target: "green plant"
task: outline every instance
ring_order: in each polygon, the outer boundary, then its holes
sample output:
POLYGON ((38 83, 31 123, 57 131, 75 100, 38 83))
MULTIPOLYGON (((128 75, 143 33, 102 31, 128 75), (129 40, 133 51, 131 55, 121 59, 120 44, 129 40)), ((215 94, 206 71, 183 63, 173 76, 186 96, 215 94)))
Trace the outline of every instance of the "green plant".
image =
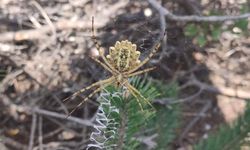
MULTIPOLYGON (((195 23, 187 24, 184 29, 184 34, 189 37, 193 38, 193 42, 201 47, 205 46, 208 42, 216 42, 220 39, 221 33, 225 31, 229 31, 235 34, 239 34, 248 35, 249 33, 248 26, 248 22, 250 22, 246 19, 241 19, 237 21, 236 21, 230 25, 223 28, 222 27, 223 23, 217 22, 212 24, 207 22, 195 23)), ((249 10, 249 6, 243 4, 241 7, 241 13, 247 13, 249 10)), ((212 11, 208 13, 210 14, 208 15, 222 15, 217 11, 212 11)))
POLYGON ((200 141, 194 148, 196 150, 239 150, 243 148, 241 147, 248 145, 248 150, 250 146, 249 142, 250 132, 250 108, 248 104, 248 107, 244 114, 235 122, 233 126, 225 125, 221 126, 221 127, 218 132, 218 133, 211 135, 208 139, 200 141))
POLYGON ((202 47, 206 45, 208 41, 218 41, 223 30, 220 23, 213 24, 209 24, 205 22, 204 23, 198 24, 188 24, 184 29, 185 32, 184 32, 186 36, 191 37, 194 39, 194 43, 197 44, 202 47))
MULTIPOLYGON (((100 105, 98 111, 96 120, 97 122, 95 129, 91 135, 92 144, 89 144, 89 148, 92 147, 96 147, 106 149, 128 150, 135 149, 145 149, 145 145, 142 144, 141 140, 146 137, 155 136, 155 137, 152 141, 157 144, 152 146, 158 150, 165 150, 169 145, 175 136, 174 130, 178 127, 178 121, 180 113, 179 105, 159 106, 155 106, 156 109, 154 109, 145 102, 141 100, 144 109, 145 110, 141 111, 140 107, 134 97, 129 94, 126 89, 116 89, 110 85, 102 92, 99 98, 100 105)), ((166 97, 176 97, 176 85, 174 84, 167 86, 163 86, 158 82, 153 80, 138 78, 134 78, 129 82, 134 86, 143 94, 143 96, 149 100, 166 97)))

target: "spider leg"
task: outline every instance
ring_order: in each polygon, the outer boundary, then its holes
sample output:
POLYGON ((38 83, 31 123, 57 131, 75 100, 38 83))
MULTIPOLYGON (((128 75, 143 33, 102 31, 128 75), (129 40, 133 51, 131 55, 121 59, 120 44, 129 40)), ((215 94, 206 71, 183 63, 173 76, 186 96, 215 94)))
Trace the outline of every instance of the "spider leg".
POLYGON ((119 71, 114 68, 114 67, 109 64, 105 56, 104 55, 104 50, 102 49, 101 48, 97 41, 97 39, 95 35, 94 28, 94 17, 92 17, 92 38, 94 42, 95 46, 99 53, 102 58, 107 66, 114 72, 118 74, 119 74, 119 71))
POLYGON ((139 100, 138 96, 136 94, 133 90, 134 89, 132 89, 128 86, 126 85, 128 84, 123 85, 128 88, 126 89, 130 90, 129 91, 135 98, 140 107, 141 111, 144 112, 142 105, 139 100))
POLYGON ((102 87, 100 87, 95 90, 81 101, 73 110, 68 113, 70 114, 67 114, 67 118, 75 111, 85 102, 95 94, 100 91, 101 91, 102 87))
POLYGON ((151 71, 157 67, 152 67, 150 68, 149 68, 139 71, 126 75, 126 77, 130 77, 134 76, 145 73, 151 71))
POLYGON ((159 49, 160 46, 163 39, 164 39, 165 35, 165 33, 164 33, 160 40, 159 40, 157 44, 156 43, 153 49, 149 55, 149 56, 144 59, 138 66, 131 70, 127 72, 124 72, 128 74, 129 74, 135 71, 141 67, 149 61, 155 54, 159 49))
POLYGON ((146 99, 143 95, 142 96, 140 92, 129 83, 127 83, 129 82, 125 83, 126 87, 129 87, 127 88, 132 90, 130 91, 132 91, 138 95, 145 101, 154 109, 155 109, 153 105, 150 103, 148 99, 146 99))
POLYGON ((111 73, 113 74, 114 71, 112 70, 105 64, 96 58, 92 57, 91 57, 93 60, 102 66, 111 73))
POLYGON ((69 101, 68 100, 72 97, 74 97, 87 90, 91 89, 93 87, 104 84, 111 82, 116 78, 114 77, 113 77, 103 80, 97 82, 92 84, 91 85, 84 88, 74 93, 70 96, 64 99, 63 102, 69 101))
POLYGON ((131 70, 125 73, 129 73, 127 74, 134 72, 135 71, 141 67, 149 61, 154 55, 158 50, 160 46, 160 44, 158 43, 151 53, 150 53, 148 57, 143 60, 138 66, 131 70))

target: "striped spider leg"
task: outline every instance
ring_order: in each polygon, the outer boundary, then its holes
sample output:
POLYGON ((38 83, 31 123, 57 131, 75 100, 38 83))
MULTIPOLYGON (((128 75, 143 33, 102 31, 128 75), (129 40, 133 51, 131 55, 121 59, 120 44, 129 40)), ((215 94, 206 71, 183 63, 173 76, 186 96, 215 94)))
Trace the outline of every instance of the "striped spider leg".
POLYGON ((112 75, 110 78, 96 82, 91 85, 76 92, 72 95, 64 100, 64 102, 68 100, 73 96, 74 97, 79 95, 85 91, 97 87, 96 89, 83 99, 83 101, 76 106, 69 114, 70 115, 92 96, 104 88, 109 85, 114 85, 117 87, 125 86, 128 90, 136 99, 142 111, 143 111, 143 107, 139 100, 143 100, 152 107, 153 107, 149 101, 134 87, 129 83, 128 78, 145 73, 153 70, 156 67, 153 67, 142 70, 136 71, 141 67, 149 61, 150 59, 157 51, 159 49, 161 40, 155 46, 151 52, 148 57, 147 57, 141 62, 139 59, 140 53, 137 49, 136 45, 127 40, 119 41, 116 42, 115 45, 110 47, 108 55, 105 56, 104 50, 102 50, 97 41, 96 37, 94 33, 94 18, 92 18, 92 38, 101 58, 104 61, 92 57, 92 59, 111 73, 112 75))

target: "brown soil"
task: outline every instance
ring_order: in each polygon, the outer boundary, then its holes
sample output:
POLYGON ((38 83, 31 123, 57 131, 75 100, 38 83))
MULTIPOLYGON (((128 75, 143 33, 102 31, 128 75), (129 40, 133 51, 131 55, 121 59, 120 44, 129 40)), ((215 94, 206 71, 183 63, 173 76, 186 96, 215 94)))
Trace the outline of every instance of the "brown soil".
MULTIPOLYGON (((127 39, 135 43, 141 51, 143 59, 147 55, 161 32, 160 27, 159 15, 156 10, 152 9, 146 1, 133 1, 129 2, 113 0, 102 0, 98 1, 80 0, 71 1, 58 0, 54 1, 46 0, 34 2, 9 0, 2 0, 0 4, 0 75, 3 69, 0 85, 0 147, 12 150, 26 149, 31 148, 35 149, 42 145, 48 149, 84 149, 89 141, 88 136, 90 129, 88 125, 98 106, 94 97, 81 108, 73 113, 74 118, 68 122, 65 118, 67 113, 80 102, 82 98, 76 98, 69 103, 62 103, 63 99, 78 90, 109 75, 104 69, 93 61, 89 56, 99 56, 91 38, 91 18, 94 14, 98 40, 106 50, 117 41, 127 39), (152 11, 152 15, 146 16, 146 11, 152 11), (80 119, 80 123, 75 120, 80 119)), ((173 144, 173 149, 187 149, 200 140, 207 137, 208 133, 216 132, 218 126, 225 122, 230 123, 234 120, 244 111, 246 99, 250 99, 248 92, 250 88, 250 37, 248 31, 239 31, 232 26, 232 22, 224 22, 220 24, 224 29, 218 41, 213 41, 208 34, 206 46, 200 47, 196 44, 195 39, 185 36, 184 29, 189 23, 179 22, 167 20, 167 41, 163 41, 162 47, 156 55, 146 66, 157 66, 156 71, 149 73, 152 77, 166 84, 175 80, 179 85, 179 93, 177 101, 181 102, 182 110, 182 125, 173 144)), ((198 15, 213 11, 226 15, 239 14, 242 6, 238 1, 215 0, 211 1, 178 0, 174 1, 163 2, 162 5, 178 15, 198 15)))

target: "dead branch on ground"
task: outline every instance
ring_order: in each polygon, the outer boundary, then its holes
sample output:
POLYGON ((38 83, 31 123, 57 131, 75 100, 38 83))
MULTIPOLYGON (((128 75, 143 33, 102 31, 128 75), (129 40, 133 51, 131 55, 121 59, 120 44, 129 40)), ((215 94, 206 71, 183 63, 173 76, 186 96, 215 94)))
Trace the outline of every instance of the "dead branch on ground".
POLYGON ((250 13, 247 13, 235 16, 199 16, 195 15, 185 16, 180 16, 173 14, 166 8, 162 6, 155 0, 148 0, 148 1, 152 6, 153 7, 157 10, 161 12, 161 14, 163 14, 170 20, 176 21, 189 22, 221 22, 230 20, 234 21, 233 20, 245 19, 250 17, 250 13))

